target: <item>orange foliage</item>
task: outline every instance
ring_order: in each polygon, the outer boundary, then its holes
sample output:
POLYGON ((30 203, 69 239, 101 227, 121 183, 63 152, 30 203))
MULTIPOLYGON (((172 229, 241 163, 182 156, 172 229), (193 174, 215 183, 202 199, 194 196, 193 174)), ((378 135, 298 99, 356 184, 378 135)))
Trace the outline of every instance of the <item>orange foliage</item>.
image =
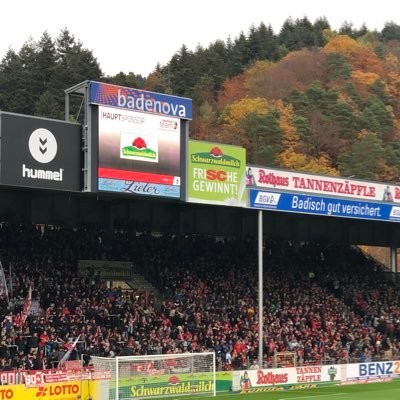
POLYGON ((290 149, 286 149, 280 153, 278 157, 278 160, 279 166, 284 168, 296 170, 301 170, 307 162, 307 159, 305 155, 301 153, 295 152, 290 149))
POLYGON ((218 98, 217 104, 218 110, 222 110, 228 105, 232 103, 241 99, 246 96, 246 91, 244 87, 245 75, 241 74, 231 79, 227 79, 223 84, 222 88, 219 93, 218 98))
POLYGON ((280 100, 276 101, 272 103, 279 112, 280 116, 280 122, 279 124, 283 134, 282 143, 283 147, 287 150, 292 151, 296 151, 300 145, 300 138, 297 132, 297 128, 292 124, 293 114, 293 108, 291 104, 286 105, 280 100))
POLYGON ((330 53, 335 52, 343 55, 351 62, 353 69, 362 71, 375 73, 382 77, 384 74, 385 70, 383 62, 378 58, 371 48, 365 46, 351 38, 345 35, 338 35, 330 40, 323 49, 324 52, 330 53))
POLYGON ((307 162, 306 156, 301 151, 301 144, 297 129, 292 123, 293 115, 293 109, 292 104, 286 105, 280 100, 271 102, 279 113, 280 115, 280 120, 279 125, 282 131, 282 143, 283 151, 280 152, 277 158, 279 165, 285 168, 294 169, 301 169, 307 162))
POLYGON ((270 86, 270 76, 269 72, 275 67, 275 64, 269 61, 257 61, 254 65, 245 71, 244 74, 245 79, 244 81, 244 85, 246 92, 251 96, 262 96, 265 87, 270 86))
POLYGON ((357 82, 364 85, 372 85, 375 81, 379 79, 379 75, 375 73, 369 72, 363 72, 359 70, 356 70, 352 72, 352 78, 357 82))
POLYGON ((256 64, 254 69, 250 74, 246 74, 245 86, 248 95, 254 97, 258 96, 270 99, 277 99, 284 98, 296 89, 301 91, 306 90, 311 83, 317 80, 322 81, 326 80, 327 66, 324 54, 317 50, 301 50, 290 53, 277 64, 256 64))
POLYGON ((334 168, 331 166, 331 162, 328 156, 324 154, 317 158, 313 158, 309 159, 307 164, 302 168, 302 170, 308 172, 328 175, 335 176, 340 176, 339 171, 338 171, 334 168))
POLYGON ((387 165, 387 161, 383 159, 377 159, 375 165, 375 178, 376 180, 389 182, 387 181, 394 181, 398 180, 399 172, 397 167, 387 165))
POLYGON ((340 53, 344 55, 352 56, 362 45, 353 39, 346 35, 338 35, 334 37, 327 43, 323 49, 323 51, 330 53, 340 53))
POLYGON ((387 77, 387 92, 392 96, 399 99, 400 97, 400 67, 398 72, 390 72, 387 77))
POLYGON ((208 135, 207 140, 209 140, 218 143, 222 143, 235 145, 243 147, 247 149, 251 148, 252 144, 251 144, 250 140, 243 130, 237 127, 224 125, 220 127, 217 131, 212 133, 208 135))
POLYGON ((244 98, 232 104, 226 106, 220 118, 223 123, 233 126, 237 126, 240 121, 246 118, 249 114, 253 114, 262 115, 267 113, 268 109, 268 104, 266 100, 258 97, 259 98, 244 98))
POLYGON ((370 95, 369 88, 375 81, 379 79, 379 75, 375 73, 371 72, 364 72, 360 70, 356 70, 352 72, 352 80, 356 88, 358 93, 361 97, 365 99, 369 97, 370 95))

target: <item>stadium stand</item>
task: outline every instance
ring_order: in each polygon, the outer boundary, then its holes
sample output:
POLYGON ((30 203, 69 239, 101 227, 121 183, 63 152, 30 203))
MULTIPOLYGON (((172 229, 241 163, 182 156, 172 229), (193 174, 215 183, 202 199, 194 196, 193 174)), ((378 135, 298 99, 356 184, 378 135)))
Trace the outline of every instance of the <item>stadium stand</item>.
MULTIPOLYGON (((0 227, 0 257, 6 271, 11 264, 13 279, 10 305, 3 294, 0 303, 1 336, 0 341, 0 370, 55 368, 67 351, 72 350, 71 359, 79 359, 82 354, 86 363, 92 355, 106 356, 215 351, 219 369, 252 368, 258 355, 257 281, 256 242, 252 240, 233 240, 196 236, 139 234, 125 229, 111 231, 90 227, 71 229, 30 225, 2 223, 0 227), (78 259, 119 260, 132 261, 163 295, 163 302, 159 305, 151 294, 109 286, 95 275, 79 276, 77 269, 78 259), (31 314, 23 321, 23 310, 30 287, 32 287, 31 314), (71 347, 78 337, 76 349, 71 347)), ((275 352, 293 352, 298 365, 391 359, 400 355, 400 291, 383 273, 381 266, 354 247, 344 247, 338 244, 306 243, 295 245, 287 241, 269 240, 265 242, 264 339, 265 367, 273 364, 275 352)))

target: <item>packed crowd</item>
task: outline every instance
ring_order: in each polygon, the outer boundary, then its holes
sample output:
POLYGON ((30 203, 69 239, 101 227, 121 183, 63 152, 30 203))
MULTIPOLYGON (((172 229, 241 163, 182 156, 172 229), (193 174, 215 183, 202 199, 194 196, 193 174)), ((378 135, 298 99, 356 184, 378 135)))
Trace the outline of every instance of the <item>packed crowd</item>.
MULTIPOLYGON (((1 336, 0 341, 0 370, 15 369, 39 369, 55 367, 78 337, 77 346, 70 357, 77 358, 83 353, 86 362, 92 354, 106 356, 215 351, 220 369, 248 367, 258 357, 257 266, 255 241, 224 240, 198 236, 150 235, 117 230, 112 232, 91 228, 70 230, 31 226, 12 226, 5 223, 0 226, 0 258, 7 275, 10 265, 13 278, 10 304, 3 294, 0 303, 1 336), (76 265, 78 259, 130 260, 143 268, 143 273, 162 292, 164 300, 159 306, 146 294, 109 287, 96 276, 79 276, 76 265), (36 312, 22 323, 21 314, 30 285, 32 289, 32 303, 37 305, 36 312)), ((264 345, 265 363, 272 362, 275 352, 293 352, 299 364, 329 362, 366 361, 376 358, 392 358, 400 355, 400 302, 399 289, 385 279, 376 263, 356 248, 312 243, 295 246, 290 242, 272 241, 265 242, 264 301, 264 345)))

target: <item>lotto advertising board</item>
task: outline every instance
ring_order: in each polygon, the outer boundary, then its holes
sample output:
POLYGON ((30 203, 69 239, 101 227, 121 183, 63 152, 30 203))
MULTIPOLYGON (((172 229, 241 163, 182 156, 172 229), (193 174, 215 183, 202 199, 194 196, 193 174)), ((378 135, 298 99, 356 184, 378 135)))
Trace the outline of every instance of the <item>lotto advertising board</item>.
POLYGON ((246 172, 247 186, 262 189, 269 189, 279 191, 283 190, 297 193, 301 192, 316 195, 356 199, 367 201, 378 202, 400 203, 400 186, 360 180, 309 174, 284 170, 248 166, 246 172))
POLYGON ((0 112, 1 169, 0 180, 1 185, 9 185, 35 188, 52 189, 71 191, 81 191, 81 125, 66 122, 16 114, 0 112))
POLYGON ((360 201, 337 198, 281 192, 267 190, 249 189, 249 208, 254 208, 297 213, 341 217, 383 221, 400 222, 400 206, 380 202, 364 201, 360 201))
POLYGON ((228 145, 190 140, 188 144, 187 180, 187 201, 197 203, 245 207, 246 205, 246 179, 245 175, 246 159, 246 152, 244 148, 228 145))
POLYGON ((180 119, 165 116, 108 107, 98 106, 98 127, 99 131, 98 142, 99 151, 98 156, 98 190, 103 191, 152 196, 158 196, 174 198, 179 198, 181 194, 181 167, 180 163, 181 143, 181 126, 180 119))
POLYGON ((0 391, 0 399, 28 400, 32 399, 51 400, 64 400, 89 399, 105 399, 106 397, 102 395, 99 389, 99 381, 73 381, 48 384, 44 384, 39 387, 34 387, 28 388, 24 385, 1 386, 0 391))

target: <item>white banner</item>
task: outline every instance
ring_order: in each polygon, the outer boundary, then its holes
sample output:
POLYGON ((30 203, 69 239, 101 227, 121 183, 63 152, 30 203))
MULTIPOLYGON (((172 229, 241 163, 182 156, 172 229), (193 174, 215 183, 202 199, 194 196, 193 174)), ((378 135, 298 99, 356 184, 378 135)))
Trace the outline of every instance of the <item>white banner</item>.
POLYGON ((266 188, 278 190, 286 190, 290 192, 316 194, 337 197, 342 197, 360 199, 374 201, 379 201, 400 203, 400 186, 359 180, 308 174, 275 169, 246 166, 247 187, 251 187, 266 188))
POLYGON ((315 384, 339 382, 341 381, 341 368, 337 365, 333 365, 329 366, 309 366, 285 368, 281 368, 262 370, 256 370, 234 371, 232 378, 232 390, 234 391, 273 387, 273 386, 296 385, 315 384))
POLYGON ((346 381, 351 382, 380 379, 381 378, 400 378, 400 361, 382 361, 380 362, 374 362, 355 364, 348 364, 346 370, 346 381))

